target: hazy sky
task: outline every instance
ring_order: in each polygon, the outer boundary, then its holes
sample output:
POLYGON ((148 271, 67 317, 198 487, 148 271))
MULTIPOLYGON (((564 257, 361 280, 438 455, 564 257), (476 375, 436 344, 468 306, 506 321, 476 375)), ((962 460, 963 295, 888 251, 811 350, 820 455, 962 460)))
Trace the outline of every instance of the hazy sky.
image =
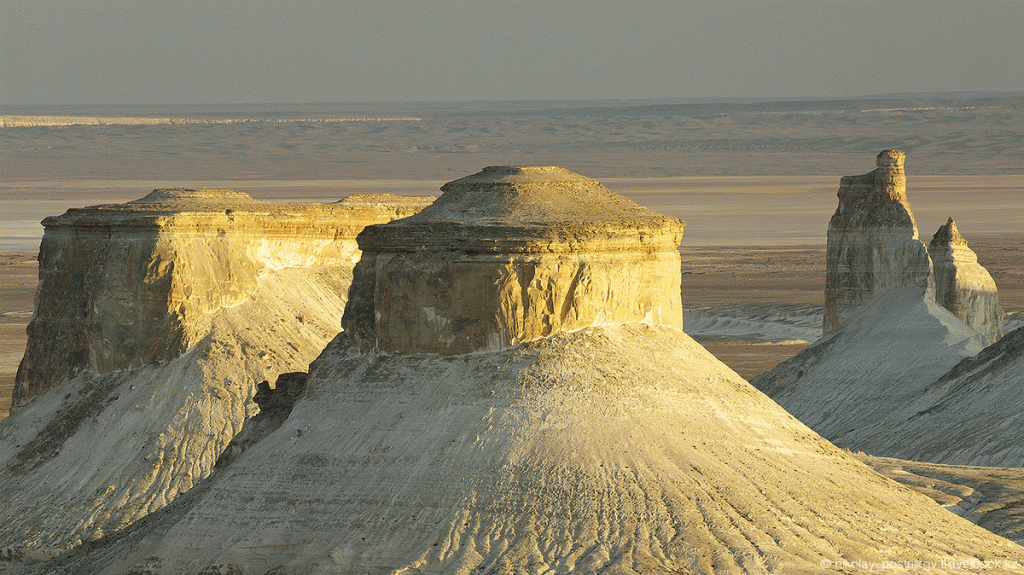
POLYGON ((0 0, 0 104, 62 104, 257 103, 546 99, 771 97, 826 97, 908 92, 1024 90, 1024 0, 998 1, 735 1, 487 0, 405 1, 373 0, 273 2, 269 1, 91 0, 64 2, 0 0))

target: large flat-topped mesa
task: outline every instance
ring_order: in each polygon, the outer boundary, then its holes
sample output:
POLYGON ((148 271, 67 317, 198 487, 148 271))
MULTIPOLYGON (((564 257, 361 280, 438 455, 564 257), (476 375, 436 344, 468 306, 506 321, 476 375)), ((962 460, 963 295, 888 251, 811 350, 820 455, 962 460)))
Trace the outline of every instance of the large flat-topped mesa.
POLYGON ((489 166, 479 173, 446 184, 438 201, 414 216, 385 225, 370 226, 357 237, 363 257, 357 265, 343 322, 346 332, 362 351, 457 354, 499 348, 603 323, 643 322, 682 329, 679 245, 685 224, 681 220, 655 213, 608 190, 598 182, 557 166, 489 166))
POLYGON ((890 288, 917 287, 929 295, 934 290, 929 257, 925 244, 919 240, 917 227, 906 196, 906 179, 904 169, 905 152, 885 149, 876 156, 876 169, 864 175, 842 177, 838 193, 839 205, 829 224, 827 240, 825 303, 823 330, 826 334, 835 329, 850 311, 877 293, 890 288))
POLYGON ((180 355, 208 332, 212 311, 237 305, 253 294, 261 277, 278 270, 324 265, 353 265, 359 259, 355 237, 366 225, 386 222, 415 213, 434 198, 402 198, 364 195, 333 204, 260 202, 243 193, 226 190, 177 188, 155 190, 143 198, 132 202, 72 209, 60 216, 46 218, 39 258, 40 277, 34 314, 28 328, 28 345, 17 375, 13 404, 17 405, 82 369, 103 373, 143 365, 180 355))
POLYGON ((997 286, 988 271, 978 263, 977 256, 957 229, 955 222, 951 216, 945 224, 939 227, 928 246, 928 251, 933 264, 935 280, 935 300, 973 329, 994 343, 1004 336, 1004 312, 999 300, 997 286))

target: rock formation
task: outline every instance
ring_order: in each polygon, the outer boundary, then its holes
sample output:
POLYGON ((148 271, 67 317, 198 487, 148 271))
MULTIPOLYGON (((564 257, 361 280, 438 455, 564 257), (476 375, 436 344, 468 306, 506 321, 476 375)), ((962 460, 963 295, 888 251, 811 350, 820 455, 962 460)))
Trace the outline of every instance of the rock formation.
POLYGON ((875 171, 863 175, 842 177, 838 193, 839 205, 829 224, 827 241, 824 332, 828 333, 837 327, 849 311, 884 289, 914 286, 927 290, 930 295, 934 290, 927 247, 918 238, 918 230, 906 196, 906 180, 904 170, 905 152, 886 149, 877 155, 875 171))
POLYGON ((246 194, 224 190, 160 189, 134 202, 69 210, 61 216, 47 218, 39 256, 40 276, 34 315, 28 327, 28 345, 17 375, 12 404, 18 405, 81 370, 105 373, 177 357, 209 333, 212 312, 241 304, 255 292, 261 278, 277 270, 335 264, 351 267, 359 257, 354 236, 366 226, 410 215, 429 203, 430 199, 368 196, 350 198, 338 204, 283 204, 254 200, 246 194))
POLYGON ((967 242, 958 231, 955 221, 950 217, 945 225, 940 226, 928 246, 928 252, 933 264, 935 283, 935 300, 962 320, 969 326, 993 342, 1004 336, 1004 312, 1000 304, 996 284, 986 269, 979 264, 975 252, 969 248, 967 242))
POLYGON ((986 376, 955 382, 944 374, 1003 335, 1003 314, 994 282, 960 234, 952 218, 937 231, 927 250, 919 240, 903 187, 902 152, 885 151, 878 155, 878 169, 868 175, 842 178, 839 207, 830 224, 828 235, 824 337, 797 355, 751 382, 813 429, 839 446, 888 457, 915 458, 944 463, 984 462, 988 465, 1023 465, 1016 432, 996 432, 992 429, 1016 429, 1012 407, 1019 404, 1014 386, 1001 379, 986 380, 995 366, 978 367, 986 376), (961 410, 953 405, 976 405, 977 410, 961 410))
POLYGON ((817 573, 843 561, 912 557, 943 561, 1023 561, 1024 549, 943 510, 929 499, 891 483, 819 437, 757 391, 678 329, 677 318, 655 320, 658 301, 664 310, 678 310, 680 267, 667 268, 644 303, 618 304, 646 280, 603 272, 612 254, 631 270, 643 270, 642 247, 649 244, 655 271, 663 245, 678 238, 681 223, 639 211, 580 177, 554 168, 497 168, 448 187, 449 200, 424 223, 398 222, 372 229, 359 239, 368 250, 345 317, 354 331, 338 335, 312 366, 303 393, 282 425, 173 507, 48 567, 73 572, 122 574, 160 564, 164 573, 196 573, 212 565, 234 565, 246 573, 725 573, 817 573), (404 299, 415 313, 404 315, 383 307, 383 292, 404 299), (491 285, 479 278, 516 278, 521 299, 505 299, 506 284, 491 285), (403 258, 410 271, 386 268, 394 258, 403 258), (552 180, 566 183, 563 194, 549 194, 552 180), (392 334, 404 329, 415 335, 403 340, 392 334), (563 258, 564 275, 548 251, 563 258), (485 313, 457 309, 490 305, 485 313), (408 246, 423 245, 421 258, 408 246), (419 312, 433 302, 434 313, 419 312))
POLYGON ((164 190, 133 203, 75 210, 48 221, 41 252, 41 278, 29 348, 21 374, 42 385, 22 387, 36 394, 0 423, 0 482, 5 488, 0 513, 0 547, 62 549, 102 537, 167 505, 212 473, 216 462, 257 409, 252 399, 260 382, 274 383, 280 374, 303 371, 338 332, 357 252, 355 237, 365 224, 383 222, 412 212, 429 201, 362 196, 333 205, 260 203, 230 191, 164 190), (68 371, 70 375, 48 391, 39 391, 68 371))
POLYGON ((396 353, 458 353, 499 349, 559 333, 609 322, 639 321, 682 329, 682 310, 678 295, 680 260, 678 249, 685 223, 653 212, 607 190, 601 183, 556 166, 491 166, 474 175, 446 184, 439 200, 416 215, 388 225, 368 226, 357 239, 364 255, 354 271, 354 281, 343 325, 361 348, 396 353))

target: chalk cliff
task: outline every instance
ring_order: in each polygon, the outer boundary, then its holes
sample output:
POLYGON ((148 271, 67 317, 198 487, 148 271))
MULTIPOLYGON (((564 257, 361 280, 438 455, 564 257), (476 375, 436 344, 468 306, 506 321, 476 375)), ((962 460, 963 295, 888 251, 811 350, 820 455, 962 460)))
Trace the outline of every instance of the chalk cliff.
POLYGON ((0 423, 0 482, 5 488, 0 514, 0 548, 58 550, 102 537, 167 505, 212 473, 217 460, 255 412, 254 393, 261 382, 274 383, 282 373, 303 371, 339 330, 355 258, 359 257, 354 238, 364 225, 411 214, 431 200, 373 196, 351 197, 337 204, 271 204, 226 190, 159 190, 137 202, 74 210, 48 221, 41 252, 41 278, 29 349, 22 364, 22 404, 0 423))
POLYGON ((1024 561, 1024 549, 944 510, 932 501, 886 480, 809 430, 680 331, 678 317, 680 268, 658 267, 682 230, 679 221, 636 209, 589 181, 559 169, 489 169, 445 190, 449 200, 419 220, 370 228, 359 239, 365 250, 345 315, 352 333, 339 334, 312 365, 303 393, 282 425, 168 510, 49 566, 67 571, 118 575, 127 572, 199 573, 213 565, 234 565, 245 573, 780 573, 848 572, 859 558, 924 557, 937 561, 1024 561), (622 279, 606 270, 614 262, 634 272, 664 273, 641 302, 623 303, 651 280, 636 275, 622 279), (407 315, 385 307, 383 293, 410 309, 407 315), (392 257, 404 262, 405 270, 383 266, 392 257), (508 283, 520 291, 519 300, 508 294, 508 283))
POLYGON ((905 152, 887 149, 877 155, 875 171, 863 175, 842 177, 838 193, 839 205, 829 224, 827 236, 825 299, 823 330, 826 334, 836 328, 850 311, 877 293, 889 288, 919 286, 932 297, 934 289, 927 247, 919 240, 917 227, 906 196, 906 179, 904 169, 905 152))
POLYGON ((602 323, 639 321, 682 329, 682 310, 679 298, 680 262, 678 248, 684 229, 683 221, 658 214, 611 192, 600 183, 556 166, 491 166, 481 172, 446 184, 440 199, 416 215, 385 225, 366 227, 357 240, 364 256, 354 270, 354 281, 343 322, 346 331, 364 351, 373 349, 393 353, 463 353, 487 349, 492 350, 602 323))
POLYGON ((246 194, 225 190, 170 189, 156 190, 144 198, 129 203, 73 209, 61 216, 46 218, 39 258, 40 276, 33 318, 28 327, 28 344, 16 378, 13 400, 14 407, 82 370, 106 373, 177 357, 210 332, 212 313, 238 305, 255 293, 261 277, 282 269, 329 265, 351 267, 359 257, 355 237, 365 226, 411 215, 431 200, 392 197, 353 197, 337 204, 283 204, 254 200, 246 194))
POLYGON ((952 217, 937 230, 928 246, 928 250, 933 266, 935 282, 935 300, 962 320, 969 326, 992 342, 997 341, 1004 335, 1004 312, 1000 303, 996 284, 986 269, 978 263, 977 256, 959 232, 952 217))

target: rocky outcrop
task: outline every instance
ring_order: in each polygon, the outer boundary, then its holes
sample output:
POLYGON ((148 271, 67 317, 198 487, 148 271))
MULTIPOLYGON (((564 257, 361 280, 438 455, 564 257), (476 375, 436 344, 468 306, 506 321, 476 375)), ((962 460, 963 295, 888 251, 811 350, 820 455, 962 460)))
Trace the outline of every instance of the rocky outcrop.
POLYGON ((635 208, 578 176, 559 169, 491 169, 447 189, 448 201, 422 219, 371 228, 361 237, 363 278, 354 282, 346 317, 351 330, 335 338, 311 367, 304 391, 285 422, 170 510, 127 528, 114 540, 47 566, 67 572, 114 574, 157 559, 167 573, 196 573, 210 565, 235 565, 247 574, 282 569, 297 573, 814 573, 854 569, 858 558, 925 557, 935 560, 1022 561, 1024 550, 942 509, 929 499, 886 480, 817 435, 756 390, 681 331, 675 318, 656 319, 656 309, 679 309, 679 264, 647 289, 650 298, 626 306, 618 300, 633 297, 637 288, 606 271, 611 254, 628 270, 659 272, 663 249, 674 249, 682 223, 635 208), (519 300, 499 280, 518 273, 519 300), (404 315, 384 306, 388 297, 414 311, 404 315), (601 305, 616 312, 599 321, 591 310, 601 305), (393 258, 404 262, 406 271, 386 266, 393 258))
POLYGON ((946 224, 939 227, 928 246, 928 252, 932 261, 935 281, 935 300, 962 320, 969 326, 992 342, 997 341, 1004 335, 1004 312, 1000 303, 996 284, 986 269, 978 263, 977 256, 959 232, 953 218, 949 218, 946 224))
POLYGON ((105 373, 178 357, 210 332, 212 312, 241 304, 254 294, 261 278, 280 269, 330 265, 353 266, 359 257, 355 237, 366 226, 414 214, 433 198, 402 199, 395 196, 353 196, 337 204, 283 204, 254 200, 246 194, 226 190, 160 189, 135 202, 76 209, 44 220, 45 232, 39 253, 39 281, 34 314, 28 327, 27 351, 19 367, 12 403, 16 406, 82 370, 105 373))
POLYGON ((304 378, 278 376, 308 370, 309 364, 339 331, 356 252, 355 237, 365 223, 387 221, 416 210, 417 205, 396 206, 387 198, 361 197, 330 205, 281 205, 258 202, 233 192, 174 190, 156 192, 139 203, 74 210, 49 222, 41 256, 43 267, 32 345, 23 363, 28 374, 73 372, 52 389, 38 393, 0 422, 0 482, 5 488, 0 514, 0 547, 59 550, 101 538, 171 503, 213 473, 216 464, 281 425, 304 378), (269 413, 257 419, 254 396, 260 383, 278 381, 281 389, 264 389, 259 400, 269 413))
POLYGON ((607 190, 601 183, 556 166, 494 166, 441 187, 444 195, 417 215, 385 225, 367 227, 357 239, 364 256, 354 270, 354 283, 342 325, 362 350, 408 353, 425 352, 455 354, 497 349, 594 325, 639 321, 682 329, 682 311, 679 299, 680 261, 678 249, 684 226, 682 221, 653 212, 607 190))
POLYGON ((927 247, 918 238, 918 230, 906 196, 906 180, 904 170, 904 151, 887 150, 877 154, 875 171, 863 175, 842 177, 838 193, 839 205, 829 224, 827 240, 824 328, 825 334, 837 328, 850 311, 879 292, 890 288, 917 287, 927 291, 930 297, 934 290, 927 247))

